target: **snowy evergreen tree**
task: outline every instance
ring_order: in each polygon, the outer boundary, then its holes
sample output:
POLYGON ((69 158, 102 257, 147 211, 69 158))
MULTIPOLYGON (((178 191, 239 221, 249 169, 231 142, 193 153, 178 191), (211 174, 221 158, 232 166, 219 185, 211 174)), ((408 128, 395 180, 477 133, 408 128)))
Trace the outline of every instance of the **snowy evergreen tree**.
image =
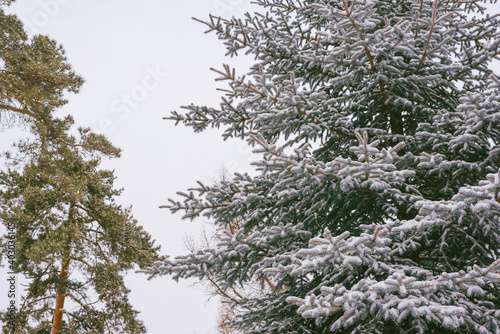
POLYGON ((256 0, 261 12, 231 19, 211 16, 203 23, 223 41, 230 57, 242 52, 255 56, 255 64, 245 76, 226 65, 215 71, 219 80, 228 82, 219 108, 190 105, 166 118, 201 131, 211 127, 222 128, 224 138, 239 137, 263 155, 255 164, 256 174, 236 174, 232 179, 213 186, 200 184, 166 206, 173 212, 182 211, 186 220, 205 215, 224 233, 216 246, 160 262, 147 270, 148 274, 216 281, 236 314, 233 325, 242 333, 500 333, 500 79, 491 66, 500 53, 499 17, 488 15, 483 1, 403 0, 256 0), (251 282, 271 282, 265 294, 235 294, 236 289, 251 282), (242 222, 239 229, 229 228, 236 220, 242 222))
POLYGON ((17 155, 8 155, 9 170, 0 172, 0 220, 11 233, 0 238, 1 254, 5 258, 12 242, 15 246, 15 258, 8 261, 10 271, 20 273, 29 281, 16 314, 15 320, 8 323, 11 319, 8 312, 3 312, 4 333, 146 333, 145 325, 137 318, 139 312, 134 310, 128 299, 128 291, 123 278, 127 270, 146 267, 161 258, 150 237, 131 215, 130 208, 124 208, 116 203, 115 198, 122 192, 113 187, 114 176, 112 171, 99 169, 102 157, 117 157, 120 152, 101 135, 96 135, 89 130, 81 128, 78 136, 68 135, 72 120, 70 116, 59 123, 57 137, 50 140, 42 137, 32 141, 19 143, 17 155))

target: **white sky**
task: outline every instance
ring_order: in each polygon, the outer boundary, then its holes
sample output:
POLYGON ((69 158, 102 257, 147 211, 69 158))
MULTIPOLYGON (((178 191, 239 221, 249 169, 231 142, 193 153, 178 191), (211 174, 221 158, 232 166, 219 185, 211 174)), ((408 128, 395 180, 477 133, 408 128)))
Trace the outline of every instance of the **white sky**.
MULTIPOLYGON (((236 60, 223 57, 226 50, 214 34, 204 35, 205 28, 190 17, 205 19, 209 13, 226 16, 241 16, 244 12, 256 10, 249 0, 192 0, 184 1, 162 0, 122 1, 100 0, 19 0, 8 11, 18 15, 25 23, 29 32, 47 34, 63 45, 72 66, 86 81, 80 94, 69 96, 70 102, 61 111, 73 115, 78 125, 88 126, 105 133, 114 144, 123 149, 123 158, 104 163, 105 168, 115 169, 118 179, 116 185, 126 188, 119 201, 125 205, 133 204, 133 214, 162 247, 162 254, 178 255, 187 252, 182 240, 188 235, 199 235, 203 219, 193 222, 181 221, 181 214, 172 215, 168 210, 159 210, 158 205, 166 204, 169 197, 176 198, 175 192, 185 190, 199 180, 209 183, 223 166, 231 170, 247 171, 251 158, 250 149, 237 140, 224 142, 217 130, 195 135, 190 129, 160 119, 181 106, 192 103, 203 105, 217 106, 220 94, 215 91, 215 74, 209 71, 209 67, 221 68, 224 61, 244 70, 250 63, 248 59, 236 60), (150 72, 157 70, 168 75, 160 76, 156 82, 151 79, 150 72), (128 102, 126 96, 135 95, 128 102)), ((199 334, 214 333, 217 304, 215 300, 209 303, 203 289, 190 287, 186 282, 176 283, 165 277, 147 282, 143 275, 129 274, 125 280, 132 291, 130 298, 151 333, 199 334)), ((6 150, 18 135, 17 131, 0 132, 0 150, 6 150)), ((5 291, 3 277, 0 281, 1 291, 5 291)), ((5 309, 1 296, 0 308, 5 309)))
MULTIPOLYGON (((162 0, 122 1, 100 0, 20 0, 7 11, 18 15, 25 24, 28 32, 48 35, 64 46, 71 65, 86 81, 80 94, 69 96, 69 103, 61 111, 74 115, 77 124, 102 130, 115 145, 123 150, 122 158, 108 161, 102 166, 115 170, 118 177, 116 185, 126 189, 118 202, 133 206, 134 215, 145 228, 162 247, 162 254, 178 255, 187 252, 183 240, 186 235, 199 235, 203 219, 194 222, 182 221, 180 213, 173 215, 167 210, 157 208, 171 198, 177 198, 176 191, 183 191, 196 184, 196 179, 210 183, 221 168, 244 170, 249 166, 250 150, 238 141, 223 142, 220 133, 215 130, 196 135, 191 129, 161 119, 180 106, 192 103, 203 105, 217 106, 220 94, 214 89, 223 85, 214 83, 215 73, 209 71, 210 66, 220 68, 226 62, 241 68, 249 65, 224 57, 225 49, 214 34, 204 35, 205 27, 190 18, 206 19, 209 13, 227 16, 238 15, 253 9, 248 0, 196 0, 182 1, 162 0), (163 73, 155 82, 150 75, 151 70, 163 73), (123 94, 132 96, 128 102, 123 94)), ((202 334, 213 333, 218 306, 215 299, 208 303, 205 289, 192 288, 188 282, 175 283, 169 276, 147 282, 144 275, 130 273, 125 280, 132 291, 130 298, 151 333, 202 334)), ((0 133, 0 151, 7 150, 19 133, 15 130, 0 133)), ((4 299, 2 295, 0 308, 5 310, 4 299)))

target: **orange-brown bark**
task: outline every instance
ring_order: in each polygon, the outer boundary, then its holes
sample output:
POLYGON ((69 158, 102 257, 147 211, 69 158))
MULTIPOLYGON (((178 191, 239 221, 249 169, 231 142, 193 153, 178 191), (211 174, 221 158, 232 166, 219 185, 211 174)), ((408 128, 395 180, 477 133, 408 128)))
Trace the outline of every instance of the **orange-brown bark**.
MULTIPOLYGON (((65 298, 66 296, 66 290, 64 286, 60 286, 58 289, 58 294, 57 296, 55 310, 53 318, 53 324, 51 334, 56 334, 62 330, 62 322, 65 298)), ((65 281, 68 275, 68 270, 69 262, 67 262, 62 265, 60 274, 61 284, 65 281)))

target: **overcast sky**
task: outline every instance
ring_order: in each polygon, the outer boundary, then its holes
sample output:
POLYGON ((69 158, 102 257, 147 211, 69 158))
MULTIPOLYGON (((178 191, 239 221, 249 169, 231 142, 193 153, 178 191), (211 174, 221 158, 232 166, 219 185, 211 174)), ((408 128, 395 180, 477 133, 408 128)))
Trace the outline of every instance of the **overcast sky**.
MULTIPOLYGON (((225 49, 214 34, 204 35, 205 28, 190 17, 207 18, 209 13, 227 16, 238 15, 255 10, 248 0, 196 0, 182 1, 162 0, 122 1, 100 0, 19 0, 7 11, 18 15, 24 21, 27 32, 47 34, 65 47, 69 61, 76 72, 84 77, 85 83, 79 95, 69 95, 69 103, 60 112, 73 114, 78 125, 90 127, 105 134, 114 144, 123 150, 122 158, 104 163, 105 168, 115 169, 117 177, 116 185, 126 189, 118 202, 133 206, 134 215, 162 247, 162 254, 178 255, 187 252, 183 240, 188 235, 199 236, 203 218, 192 223, 181 220, 181 214, 172 215, 168 210, 157 208, 171 198, 176 198, 176 191, 184 191, 198 180, 210 183, 221 168, 243 171, 249 167, 250 150, 237 140, 224 142, 217 130, 196 135, 192 130, 161 119, 180 106, 192 103, 203 105, 217 106, 220 94, 214 90, 222 85, 214 82, 215 74, 209 71, 210 67, 220 67, 226 62, 242 68, 248 67, 249 60, 236 61, 224 57, 225 49)), ((131 301, 152 334, 161 333, 197 334, 214 333, 217 304, 214 300, 208 304, 206 292, 200 288, 191 288, 188 282, 175 283, 168 276, 147 282, 144 275, 129 274, 126 279, 128 287, 132 290, 131 301)), ((0 132, 0 150, 6 150, 19 134, 16 130, 0 132)))

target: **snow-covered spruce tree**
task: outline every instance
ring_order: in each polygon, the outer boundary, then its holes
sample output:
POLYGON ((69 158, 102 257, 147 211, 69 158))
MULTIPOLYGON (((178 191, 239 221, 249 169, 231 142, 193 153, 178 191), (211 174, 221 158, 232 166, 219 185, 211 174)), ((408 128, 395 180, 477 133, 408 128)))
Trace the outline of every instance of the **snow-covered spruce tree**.
POLYGON ((232 307, 238 313, 234 325, 243 333, 500 333, 500 80, 491 68, 491 62, 499 57, 499 18, 487 14, 481 1, 405 0, 312 1, 290 0, 257 0, 261 12, 232 20, 212 16, 204 23, 224 41, 229 56, 242 52, 255 56, 255 65, 242 77, 228 66, 215 71, 228 85, 219 108, 187 106, 185 113, 173 112, 169 118, 201 132, 208 127, 224 128, 224 137, 241 137, 262 154, 255 175, 236 174, 233 179, 214 186, 199 185, 165 207, 185 212, 184 218, 210 217, 216 226, 228 226, 237 219, 244 223, 236 232, 228 228, 217 246, 163 262, 148 270, 151 275, 172 275, 174 279, 193 277, 214 279, 232 298, 232 307), (234 295, 232 288, 268 278, 274 286, 264 296, 234 295))

